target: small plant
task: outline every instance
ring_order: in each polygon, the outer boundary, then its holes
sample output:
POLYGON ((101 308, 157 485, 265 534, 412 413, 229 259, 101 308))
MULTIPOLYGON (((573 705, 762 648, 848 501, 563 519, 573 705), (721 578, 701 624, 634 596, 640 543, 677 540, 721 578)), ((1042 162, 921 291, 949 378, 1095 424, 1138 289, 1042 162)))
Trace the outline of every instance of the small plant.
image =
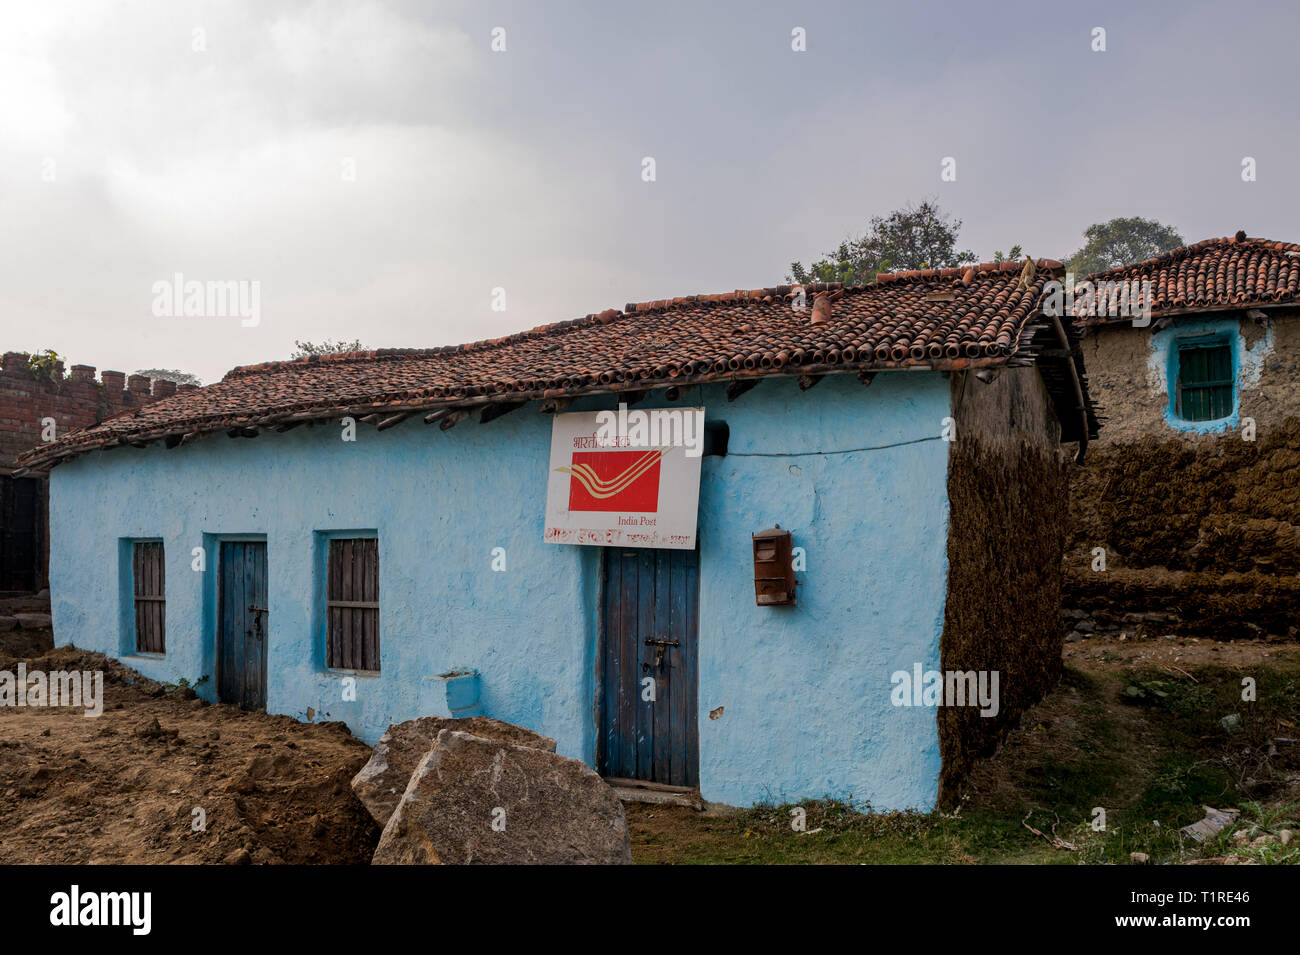
POLYGON ((1151 680, 1134 680, 1125 689, 1125 694, 1131 701, 1147 703, 1154 703, 1167 699, 1170 695, 1170 685, 1167 681, 1151 680))
POLYGON ((350 342, 340 340, 336 341, 324 340, 318 343, 307 341, 294 341, 295 349, 290 358, 294 359, 311 356, 317 356, 362 351, 368 350, 366 346, 358 339, 350 342))
POLYGON ((59 367, 64 359, 50 348, 27 355, 27 368, 34 378, 56 381, 60 378, 60 371, 59 367))
POLYGON ((179 678, 176 685, 180 687, 186 687, 197 690, 202 685, 209 680, 209 675, 205 674, 193 682, 184 677, 179 678))

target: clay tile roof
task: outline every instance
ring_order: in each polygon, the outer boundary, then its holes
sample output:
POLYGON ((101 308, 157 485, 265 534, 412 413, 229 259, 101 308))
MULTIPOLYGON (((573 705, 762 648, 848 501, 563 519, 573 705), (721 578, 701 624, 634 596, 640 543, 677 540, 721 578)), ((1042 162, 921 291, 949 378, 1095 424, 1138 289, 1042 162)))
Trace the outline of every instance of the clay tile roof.
MULTIPOLYGON (((1059 348, 1053 323, 1037 307, 1045 281, 1061 277, 1059 263, 1039 259, 1036 277, 1027 289, 1019 288, 1020 262, 1005 270, 983 265, 963 284, 968 268, 886 274, 874 285, 843 288, 838 284, 804 285, 805 308, 796 312, 792 301, 800 287, 787 285, 637 303, 487 341, 428 349, 384 349, 235 367, 218 383, 171 396, 66 435, 23 456, 23 466, 41 467, 88 450, 167 439, 170 444, 189 434, 379 413, 387 416, 454 405, 475 405, 694 384, 733 378, 919 367, 946 369, 1035 362, 1039 335, 1051 328, 1043 348, 1059 348), (817 324, 810 321, 817 293, 828 293, 829 317, 817 324)), ((1078 405, 1071 381, 1068 402, 1078 405)))
MULTIPOLYGON (((1089 282, 1151 282, 1152 315, 1175 315, 1209 310, 1289 303, 1300 300, 1300 245, 1245 236, 1239 231, 1234 237, 1207 239, 1140 262, 1087 276, 1089 282)), ((1111 303, 1120 293, 1119 288, 1098 291, 1095 306, 1074 320, 1081 325, 1096 325, 1130 321, 1132 316, 1112 315, 1111 303)))

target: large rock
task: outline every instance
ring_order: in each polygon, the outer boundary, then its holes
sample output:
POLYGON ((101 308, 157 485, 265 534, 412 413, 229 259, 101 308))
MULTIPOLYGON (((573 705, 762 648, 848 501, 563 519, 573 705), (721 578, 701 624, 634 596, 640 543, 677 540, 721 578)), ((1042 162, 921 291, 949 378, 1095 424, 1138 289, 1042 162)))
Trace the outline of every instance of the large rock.
POLYGON ((554 740, 527 729, 487 717, 449 718, 429 716, 391 725, 373 749, 371 758, 351 782, 353 790, 380 826, 385 826, 406 789, 413 772, 427 753, 434 748, 440 734, 445 728, 466 732, 477 736, 555 752, 556 744, 554 740))
POLYGON ((488 739, 452 730, 442 731, 433 750, 423 758, 383 832, 373 858, 373 864, 630 864, 629 836, 622 803, 612 789, 584 763, 541 749, 488 739))

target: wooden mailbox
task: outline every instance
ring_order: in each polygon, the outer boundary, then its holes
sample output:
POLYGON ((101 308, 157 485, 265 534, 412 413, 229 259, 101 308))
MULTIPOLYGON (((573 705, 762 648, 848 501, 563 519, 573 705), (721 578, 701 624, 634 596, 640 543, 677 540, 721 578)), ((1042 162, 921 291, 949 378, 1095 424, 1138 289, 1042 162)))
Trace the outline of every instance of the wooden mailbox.
POLYGON ((796 583, 794 577, 791 534, 777 525, 773 528, 754 533, 752 537, 756 602, 759 606, 795 605, 796 601, 796 583))

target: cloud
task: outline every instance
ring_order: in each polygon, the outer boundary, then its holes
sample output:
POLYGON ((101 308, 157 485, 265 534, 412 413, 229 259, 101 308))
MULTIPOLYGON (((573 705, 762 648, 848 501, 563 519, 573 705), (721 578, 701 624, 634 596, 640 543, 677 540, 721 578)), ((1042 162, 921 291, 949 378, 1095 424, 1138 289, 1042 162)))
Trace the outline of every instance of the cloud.
POLYGON ((1035 255, 1069 255, 1087 224, 1118 215, 1148 215, 1178 226, 1189 241, 1238 229, 1293 240, 1296 189, 1287 164, 1300 148, 1300 132, 1289 126, 1291 14, 1282 3, 1238 8, 1228 30, 1217 7, 1192 3, 1161 11, 1099 4, 1083 20, 1066 8, 955 21, 914 6, 873 13, 860 6, 660 3, 654 6, 248 1, 199 6, 148 0, 130 4, 52 2, 12 6, 0 29, 0 183, 6 226, 0 233, 0 311, 5 348, 55 347, 71 361, 119 368, 180 367, 213 381, 232 365, 287 357, 295 339, 360 339, 372 346, 423 346, 490 337, 643 299, 779 283, 793 258, 809 260, 888 211, 929 194, 965 223, 959 243, 985 257, 1018 242, 1035 255), (262 282, 262 324, 154 318, 151 285, 178 272, 197 280, 262 282), (1238 177, 1242 155, 1257 157, 1261 180, 1245 185, 1238 177), (1108 27, 1108 52, 1090 52, 1092 18, 1108 27), (956 157, 958 181, 940 183, 939 161, 956 157), (807 28, 807 53, 789 49, 793 25, 807 28), (491 52, 490 31, 507 29, 508 53, 491 52), (657 181, 640 180, 641 157, 657 159, 657 181), (490 308, 495 287, 506 289, 507 311, 490 308))

